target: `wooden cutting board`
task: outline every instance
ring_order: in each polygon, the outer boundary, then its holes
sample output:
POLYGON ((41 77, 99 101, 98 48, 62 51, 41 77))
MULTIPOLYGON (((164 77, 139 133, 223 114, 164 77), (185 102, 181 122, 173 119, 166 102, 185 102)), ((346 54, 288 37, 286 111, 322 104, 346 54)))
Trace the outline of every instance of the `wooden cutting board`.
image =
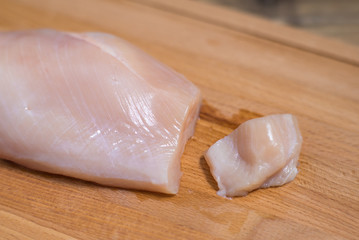
POLYGON ((126 39, 183 74, 200 88, 203 94, 203 104, 195 135, 188 143, 181 160, 183 175, 179 193, 175 196, 105 187, 79 180, 30 170, 7 161, 0 159, 0 239, 248 239, 359 239, 359 49, 354 47, 267 22, 250 16, 194 1, 138 0, 134 1, 106 0, 0 0, 0 30, 9 30, 33 28, 50 28, 73 31, 99 31, 111 33, 126 39), (216 195, 217 186, 203 157, 203 152, 212 144, 229 133, 245 120, 274 113, 294 113, 298 118, 304 141, 300 159, 299 173, 294 181, 282 187, 255 191, 245 197, 228 200, 216 195))

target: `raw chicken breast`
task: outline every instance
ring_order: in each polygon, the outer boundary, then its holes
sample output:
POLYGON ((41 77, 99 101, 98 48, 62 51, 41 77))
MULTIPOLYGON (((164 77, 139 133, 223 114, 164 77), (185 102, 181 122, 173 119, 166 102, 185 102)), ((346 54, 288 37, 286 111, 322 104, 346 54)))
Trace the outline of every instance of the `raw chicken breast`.
POLYGON ((278 114, 250 120, 242 124, 234 131, 229 135, 213 144, 205 154, 205 157, 210 167, 211 172, 218 184, 219 188, 218 195, 230 197, 237 196, 244 196, 249 192, 258 188, 263 188, 282 185, 293 180, 297 173, 297 163, 301 149, 302 139, 296 118, 290 114, 278 114))
POLYGON ((182 76, 125 41, 110 35, 99 33, 64 33, 51 30, 38 30, 36 31, 4 32, 0 34, 0 157, 26 166, 30 168, 74 177, 106 185, 176 194, 178 190, 181 175, 180 168, 180 158, 187 140, 192 136, 200 107, 200 90, 182 76))

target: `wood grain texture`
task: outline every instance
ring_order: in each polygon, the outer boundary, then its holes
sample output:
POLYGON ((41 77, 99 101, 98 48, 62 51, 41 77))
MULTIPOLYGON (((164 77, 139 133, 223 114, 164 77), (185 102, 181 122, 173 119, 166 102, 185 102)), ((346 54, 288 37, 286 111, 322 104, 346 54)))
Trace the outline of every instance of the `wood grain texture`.
POLYGON ((61 1, 49 0, 0 0, 0 30, 11 30, 29 28, 52 28, 71 31, 101 31, 111 33, 128 40, 184 75, 201 89, 204 100, 195 135, 188 143, 181 161, 183 174, 179 193, 175 196, 105 187, 79 180, 30 170, 4 160, 0 160, 0 238, 9 239, 247 239, 359 239, 359 126, 359 57, 357 48, 323 39, 314 44, 316 37, 287 28, 280 28, 262 20, 216 7, 190 1, 180 1, 150 0, 146 1, 92 0, 61 1), (282 187, 258 190, 245 197, 228 200, 216 195, 217 186, 203 157, 203 152, 212 144, 229 133, 238 125, 248 119, 269 114, 286 112, 295 114, 298 118, 304 141, 300 159, 299 174, 293 182, 282 187), (223 20, 236 27, 223 25, 223 20), (277 30, 275 37, 271 30, 277 30))

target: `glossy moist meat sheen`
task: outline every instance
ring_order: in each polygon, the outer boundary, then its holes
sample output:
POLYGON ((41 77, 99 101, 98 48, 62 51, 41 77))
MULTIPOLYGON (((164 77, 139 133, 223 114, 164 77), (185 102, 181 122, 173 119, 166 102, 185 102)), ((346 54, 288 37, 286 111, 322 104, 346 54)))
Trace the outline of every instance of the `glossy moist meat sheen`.
POLYGON ((0 157, 10 160, 34 169, 80 178, 106 185, 162 192, 172 194, 177 193, 181 174, 180 169, 180 158, 187 140, 192 136, 200 105, 200 90, 182 76, 125 41, 111 35, 99 33, 65 33, 49 30, 37 31, 7 32, 0 33, 0 157))
POLYGON ((219 188, 218 195, 230 197, 237 196, 244 196, 249 192, 258 188, 263 188, 282 185, 293 180, 297 173, 297 164, 302 143, 302 139, 296 118, 290 114, 278 114, 250 120, 242 124, 234 131, 229 135, 213 144, 206 153, 205 157, 210 167, 211 172, 218 184, 219 188))

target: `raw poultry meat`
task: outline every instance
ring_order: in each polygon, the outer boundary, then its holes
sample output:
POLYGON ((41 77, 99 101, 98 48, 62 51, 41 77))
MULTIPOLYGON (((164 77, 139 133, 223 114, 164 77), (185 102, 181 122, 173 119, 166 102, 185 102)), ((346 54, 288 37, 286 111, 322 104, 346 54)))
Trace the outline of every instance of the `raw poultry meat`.
POLYGON ((225 197, 242 196, 255 189, 282 185, 293 180, 297 174, 297 164, 300 152, 302 141, 301 135, 296 118, 290 114, 278 114, 250 120, 245 122, 229 135, 213 144, 205 154, 206 160, 210 167, 213 176, 217 182, 219 187, 218 195, 225 197))
POLYGON ((37 170, 70 176, 106 185, 174 194, 178 191, 181 174, 180 167, 180 159, 187 141, 192 135, 199 112, 201 98, 199 89, 182 76, 122 39, 111 35, 100 33, 67 33, 50 30, 31 30, 33 31, 0 32, 0 157, 37 170))

